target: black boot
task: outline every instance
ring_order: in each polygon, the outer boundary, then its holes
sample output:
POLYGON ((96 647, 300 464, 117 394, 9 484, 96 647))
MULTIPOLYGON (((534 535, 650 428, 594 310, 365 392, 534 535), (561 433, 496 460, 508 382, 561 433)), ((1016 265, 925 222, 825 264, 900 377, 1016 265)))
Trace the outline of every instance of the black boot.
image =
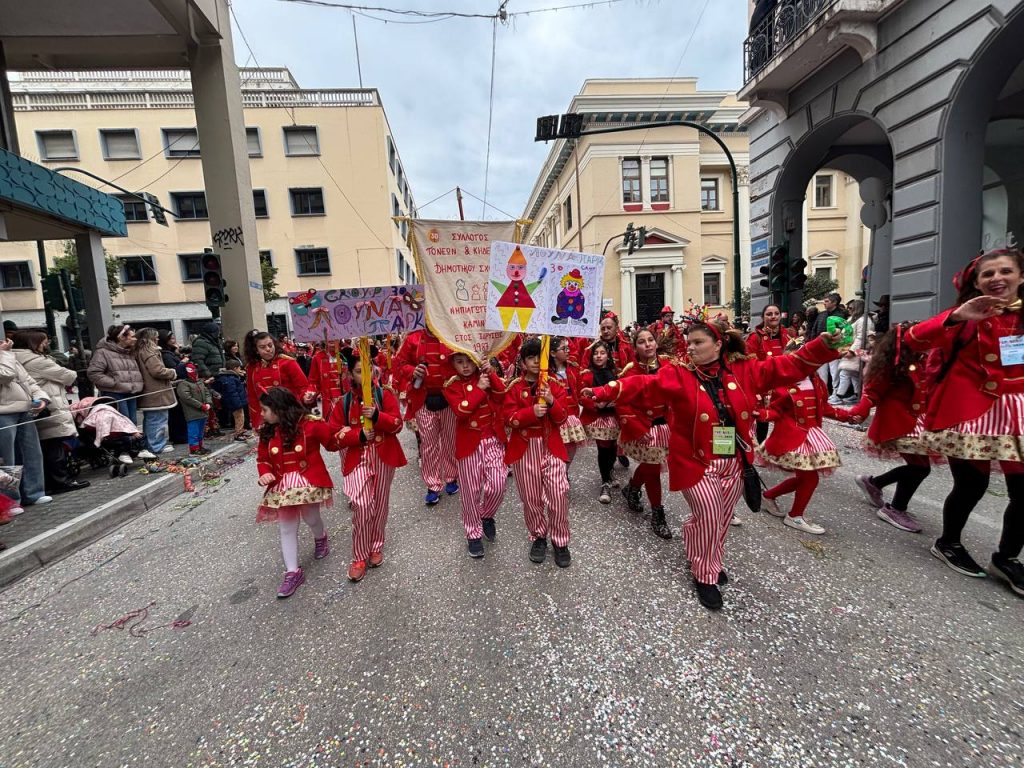
POLYGON ((652 529, 655 535, 663 539, 672 539, 673 535, 667 523, 666 518, 665 511, 662 506, 651 506, 651 523, 652 529))
POLYGON ((643 513, 643 504, 641 500, 641 489, 628 484, 622 487, 622 493, 627 503, 627 508, 634 513, 643 513))

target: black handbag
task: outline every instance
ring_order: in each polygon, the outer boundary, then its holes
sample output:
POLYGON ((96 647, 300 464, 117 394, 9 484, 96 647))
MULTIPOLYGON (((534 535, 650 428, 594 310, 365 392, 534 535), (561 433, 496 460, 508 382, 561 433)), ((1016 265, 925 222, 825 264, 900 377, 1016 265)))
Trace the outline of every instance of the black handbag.
MULTIPOLYGON (((737 453, 743 465, 741 476, 744 500, 751 512, 757 513, 761 511, 763 497, 762 492, 765 485, 756 468, 749 463, 746 453, 750 446, 736 433, 737 453)), ((712 401, 718 413, 720 424, 727 426, 735 426, 734 420, 731 416, 719 397, 720 382, 717 378, 707 380, 705 389, 712 401)))

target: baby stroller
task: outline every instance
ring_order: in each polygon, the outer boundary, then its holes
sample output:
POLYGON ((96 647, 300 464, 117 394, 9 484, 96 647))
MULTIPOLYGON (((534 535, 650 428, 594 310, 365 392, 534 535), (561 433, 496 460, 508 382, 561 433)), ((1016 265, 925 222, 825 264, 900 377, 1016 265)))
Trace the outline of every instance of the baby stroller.
POLYGON ((83 463, 87 462, 94 469, 109 467, 110 478, 124 477, 144 446, 142 434, 136 424, 121 414, 112 404, 114 400, 108 397, 87 397, 71 406, 78 430, 78 446, 73 450, 70 458, 75 464, 73 471, 77 474, 83 463))

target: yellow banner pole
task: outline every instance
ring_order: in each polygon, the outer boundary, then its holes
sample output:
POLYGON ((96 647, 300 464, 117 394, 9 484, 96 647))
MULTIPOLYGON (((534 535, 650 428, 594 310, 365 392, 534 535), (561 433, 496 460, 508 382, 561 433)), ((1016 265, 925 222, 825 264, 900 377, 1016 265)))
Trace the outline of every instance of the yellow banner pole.
POLYGON ((549 367, 551 336, 544 334, 541 339, 540 369, 538 379, 538 403, 545 402, 540 393, 547 385, 549 376, 549 367))
MULTIPOLYGON (((368 337, 364 336, 359 339, 358 345, 361 370, 362 400, 364 406, 372 403, 372 379, 373 363, 370 357, 370 343, 368 337)), ((363 427, 364 431, 368 432, 373 428, 372 420, 368 418, 363 418, 363 427)))

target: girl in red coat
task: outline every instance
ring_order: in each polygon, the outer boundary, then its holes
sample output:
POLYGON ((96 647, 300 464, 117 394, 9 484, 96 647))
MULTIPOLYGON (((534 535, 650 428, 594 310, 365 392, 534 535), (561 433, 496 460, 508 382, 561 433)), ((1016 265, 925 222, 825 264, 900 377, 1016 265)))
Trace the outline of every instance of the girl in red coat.
POLYGON ((274 387, 283 387, 291 392, 300 403, 309 406, 315 402, 316 396, 301 368, 294 359, 282 353, 279 343, 268 332, 253 331, 247 334, 244 341, 244 351, 246 362, 246 381, 251 423, 254 430, 262 424, 260 396, 274 387))
MULTIPOLYGON (((642 514, 642 489, 646 489, 651 509, 651 523, 654 533, 661 538, 668 539, 673 537, 667 524, 662 499, 661 471, 668 454, 669 430, 666 418, 666 407, 660 399, 654 396, 648 399, 640 397, 619 406, 618 411, 624 453, 638 464, 629 483, 621 489, 629 510, 642 514)), ((656 376, 659 369, 669 363, 669 357, 658 354, 657 338, 650 329, 644 328, 637 332, 634 342, 636 362, 628 364, 620 375, 620 382, 635 376, 656 376)))
POLYGON ((338 444, 333 431, 323 421, 310 416, 292 393, 282 387, 274 387, 260 395, 261 424, 257 452, 258 483, 267 489, 257 515, 257 522, 278 522, 281 546, 286 572, 277 594, 278 598, 288 598, 305 581, 304 574, 298 563, 298 530, 300 517, 309 526, 314 535, 314 559, 321 559, 329 554, 328 537, 320 513, 321 504, 330 505, 333 485, 319 450, 338 451, 338 444))
POLYGON ((683 527, 683 536, 698 599, 707 609, 719 609, 723 605, 719 586, 729 581, 722 567, 725 540, 736 503, 742 493, 741 469, 753 459, 751 446, 743 437, 751 435, 757 394, 811 375, 822 364, 837 357, 828 344, 839 344, 841 334, 823 335, 793 354, 758 361, 746 358, 743 337, 722 321, 715 319, 693 323, 687 341, 687 355, 682 361, 661 366, 655 376, 633 376, 590 391, 584 390, 581 395, 622 405, 640 402, 657 402, 666 407, 670 431, 669 466, 670 490, 681 490, 692 512, 683 527))
POLYGON ((551 341, 551 356, 549 364, 549 375, 561 384, 565 392, 565 405, 567 412, 567 418, 560 431, 568 456, 567 464, 571 465, 578 447, 587 441, 587 435, 580 418, 580 406, 578 398, 579 388, 579 367, 570 360, 570 343, 568 337, 554 337, 551 341))
POLYGON ((347 377, 343 377, 339 369, 339 362, 340 342, 331 342, 330 345, 323 343, 317 345, 311 360, 310 372, 308 378, 310 390, 321 399, 321 415, 325 420, 329 420, 333 407, 340 399, 344 393, 343 381, 347 382, 347 377))
POLYGON ((820 474, 827 473, 841 465, 838 450, 833 442, 821 428, 823 416, 844 421, 860 421, 861 417, 851 416, 847 411, 838 411, 828 403, 828 391, 819 376, 811 375, 798 382, 774 390, 767 411, 767 418, 776 424, 764 444, 757 447, 758 454, 769 463, 796 474, 764 492, 764 508, 772 515, 783 518, 787 526, 804 533, 820 535, 825 533, 825 528, 806 519, 804 514, 818 484, 820 474), (788 516, 781 511, 776 501, 779 497, 794 492, 793 504, 788 516))
POLYGON ((956 307, 910 328, 903 341, 916 351, 939 349, 944 362, 937 373, 928 405, 922 438, 931 450, 948 457, 954 485, 943 506, 943 531, 931 552, 958 573, 979 578, 987 575, 961 544, 961 534, 973 509, 987 491, 992 460, 998 461, 1004 473, 1009 500, 1005 513, 1001 538, 991 561, 993 572, 1019 594, 1024 596, 1024 567, 1018 559, 1024 545, 1024 328, 1021 298, 1024 294, 1024 259, 1018 250, 998 250, 979 255, 957 277, 958 298, 956 307))
POLYGON ((906 323, 893 326, 876 345, 866 372, 862 399, 848 413, 865 419, 873 407, 876 412, 864 442, 867 452, 886 457, 899 455, 906 463, 877 476, 859 475, 855 481, 867 500, 876 510, 879 518, 899 529, 916 533, 922 530, 921 525, 907 510, 914 493, 930 473, 931 462, 928 449, 920 438, 924 428, 924 415, 927 409, 928 375, 923 355, 910 349, 902 340, 910 324, 906 323), (884 501, 882 489, 894 483, 896 488, 890 503, 884 501))
POLYGON ((368 361, 361 360, 357 350, 344 350, 350 375, 350 390, 333 411, 329 426, 337 432, 338 445, 345 450, 343 470, 345 493, 352 502, 352 558, 347 577, 356 583, 365 576, 367 567, 376 568, 382 564, 391 485, 396 469, 406 465, 406 458, 397 437, 403 426, 398 401, 392 391, 381 387, 374 381, 372 388, 372 402, 364 403, 362 399, 362 376, 373 376, 372 358, 377 353, 374 348, 368 361), (369 429, 364 424, 363 419, 370 419, 369 429))
POLYGON ((446 384, 443 392, 457 420, 455 444, 464 528, 470 557, 479 558, 484 557, 483 536, 492 543, 496 537, 495 514, 504 496, 508 473, 504 461, 505 429, 500 417, 506 388, 504 382, 493 369, 482 370, 465 354, 457 353, 451 358, 456 374, 446 384))
MULTIPOLYGON (((614 404, 599 403, 592 399, 580 397, 582 411, 581 420, 589 437, 594 440, 597 446, 598 466, 602 484, 599 496, 600 504, 611 504, 610 487, 618 487, 618 481, 614 479, 612 472, 615 463, 617 451, 617 441, 620 434, 620 428, 614 404)), ((580 390, 606 386, 617 379, 617 372, 611 360, 609 346, 604 342, 599 340, 591 346, 590 366, 581 373, 580 390)))
POLYGON ((549 378, 544 386, 539 385, 541 342, 535 338, 524 341, 520 355, 524 376, 510 383, 503 403, 503 420, 510 433, 504 462, 512 467, 517 488, 523 504, 524 518, 531 542, 530 561, 543 564, 547 550, 547 537, 551 537, 556 565, 564 568, 572 564, 568 546, 570 538, 568 493, 569 489, 566 466, 568 458, 559 430, 567 417, 564 402, 564 391, 558 382, 549 378))
MULTIPOLYGON (((762 322, 748 337, 746 343, 746 353, 762 361, 770 357, 777 356, 784 354, 791 337, 788 329, 781 325, 782 317, 780 307, 769 303, 762 311, 762 322)), ((756 427, 756 433, 758 444, 763 443, 769 431, 769 421, 759 418, 756 427)), ((767 408, 770 398, 770 393, 763 393, 760 397, 763 408, 767 408)))

